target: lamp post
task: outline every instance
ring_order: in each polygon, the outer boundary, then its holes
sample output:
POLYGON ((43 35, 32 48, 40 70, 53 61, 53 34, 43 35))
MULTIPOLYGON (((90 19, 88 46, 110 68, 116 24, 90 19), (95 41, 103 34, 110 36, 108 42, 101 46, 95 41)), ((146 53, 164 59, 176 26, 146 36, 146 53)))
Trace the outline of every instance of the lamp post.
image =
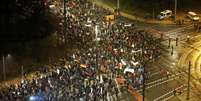
POLYGON ((119 0, 117 0, 117 7, 118 11, 120 7, 120 3, 119 0))
POLYGON ((145 101, 145 90, 146 86, 145 81, 146 83, 145 78, 145 68, 146 64, 144 64, 144 65, 143 69, 144 67, 143 74, 143 92, 142 93, 143 97, 143 101, 145 101))
MULTIPOLYGON (((145 50, 144 46, 144 42, 142 42, 142 48, 141 46, 142 52, 142 56, 143 70, 143 75, 142 73, 143 77, 143 81, 142 84, 143 82, 142 94, 143 98, 142 101, 145 101, 145 94, 146 84, 145 75, 145 71, 146 67, 145 69, 146 63, 144 60, 144 53, 145 55, 144 50, 145 52, 144 48, 145 50)), ((144 37, 143 38, 144 40, 144 37)))
POLYGON ((191 61, 189 61, 188 76, 188 80, 187 93, 187 98, 185 99, 189 100, 190 98, 190 82, 191 70, 191 61))
POLYGON ((177 0, 175 0, 175 10, 174 14, 175 12, 174 16, 175 14, 174 19, 176 23, 176 19, 177 7, 177 0))
POLYGON ((8 59, 12 56, 9 54, 5 57, 3 54, 2 59, 2 60, 3 65, 2 63, 3 67, 2 69, 4 70, 2 70, 3 72, 3 80, 6 80, 6 59, 8 59))
POLYGON ((4 56, 2 57, 3 61, 3 80, 6 80, 6 75, 5 62, 5 57, 4 56))
POLYGON ((25 67, 21 66, 21 75, 22 81, 25 77, 24 76, 24 68, 25 67))
POLYGON ((67 13, 66 8, 66 4, 67 0, 64 0, 64 6, 63 4, 64 8, 64 14, 63 12, 64 20, 64 28, 63 32, 64 38, 64 42, 66 45, 67 41, 66 30, 67 25, 65 24, 67 24, 66 19, 66 11, 67 13))

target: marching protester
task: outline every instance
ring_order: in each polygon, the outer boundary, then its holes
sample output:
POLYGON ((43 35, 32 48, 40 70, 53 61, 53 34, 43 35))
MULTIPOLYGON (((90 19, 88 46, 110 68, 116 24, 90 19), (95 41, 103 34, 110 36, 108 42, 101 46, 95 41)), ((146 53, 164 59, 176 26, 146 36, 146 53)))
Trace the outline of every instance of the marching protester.
POLYGON ((31 80, 24 79, 24 81, 17 85, 11 86, 7 89, 0 93, 0 101, 68 101, 97 101, 102 100, 104 101, 109 99, 109 97, 114 95, 119 98, 118 94, 119 92, 118 84, 114 81, 118 75, 122 75, 135 89, 140 89, 143 79, 143 72, 147 72, 143 68, 143 62, 158 57, 160 54, 160 50, 158 40, 153 38, 151 34, 145 31, 141 30, 137 30, 135 24, 127 25, 127 21, 118 21, 114 22, 110 21, 104 21, 104 16, 112 13, 90 3, 85 0, 68 0, 67 5, 67 12, 69 12, 65 15, 67 18, 67 30, 66 34, 70 43, 71 42, 79 46, 79 49, 69 56, 65 56, 65 63, 63 64, 54 66, 51 71, 49 70, 44 70, 49 72, 47 73, 42 72, 39 74, 40 78, 34 78, 31 80), (131 73, 124 73, 124 68, 131 68, 135 71, 131 73))

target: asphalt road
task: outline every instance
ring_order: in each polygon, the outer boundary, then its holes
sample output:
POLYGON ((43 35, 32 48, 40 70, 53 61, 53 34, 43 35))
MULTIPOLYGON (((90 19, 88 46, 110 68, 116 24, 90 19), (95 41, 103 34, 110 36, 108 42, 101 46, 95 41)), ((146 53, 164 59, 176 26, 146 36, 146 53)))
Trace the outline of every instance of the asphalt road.
MULTIPOLYGON (((192 78, 194 78, 192 81, 192 88, 196 85, 201 84, 199 82, 201 75, 199 74, 200 72, 200 68, 197 68, 200 66, 201 54, 200 49, 201 51, 201 41, 199 40, 201 37, 200 33, 197 33, 194 28, 192 24, 179 26, 177 25, 169 25, 153 24, 149 24, 142 22, 138 22, 134 21, 134 22, 138 28, 143 29, 153 30, 164 34, 164 41, 163 41, 161 46, 162 50, 162 55, 148 66, 147 68, 150 76, 148 80, 147 81, 146 98, 148 101, 152 101, 169 100, 178 101, 182 99, 183 98, 175 97, 173 91, 173 90, 179 88, 177 87, 183 86, 185 86, 180 89, 184 92, 186 92, 187 81, 188 73, 187 68, 188 70, 188 62, 191 61, 192 65, 192 78), (164 70, 169 72, 169 77, 168 79, 166 74, 162 73, 163 69, 164 70), (170 37, 171 38, 170 47, 168 47, 169 43, 168 41, 170 37), (176 46, 176 38, 178 38, 178 46, 176 46), (171 56, 171 54, 172 49, 173 50, 172 54, 171 56), (188 38, 189 36, 189 42, 188 40, 187 42, 188 38)), ((155 34, 154 36, 159 37, 158 33, 152 33, 155 34)), ((200 94, 199 92, 195 92, 191 91, 194 93, 200 94)), ((139 90, 139 93, 142 93, 142 90, 139 90)), ((197 98, 199 98, 198 95, 197 98)))
MULTIPOLYGON (((160 70, 163 69, 167 70, 172 75, 178 74, 179 73, 183 73, 179 76, 181 76, 181 78, 167 81, 166 83, 159 84, 156 86, 149 89, 147 89, 147 94, 146 98, 150 101, 155 100, 157 101, 157 98, 160 98, 159 101, 162 100, 178 101, 182 99, 181 97, 173 96, 173 90, 180 86, 185 85, 182 90, 186 92, 185 89, 186 89, 188 72, 188 64, 190 60, 191 62, 191 79, 192 77, 191 84, 191 89, 200 87, 200 82, 199 82, 201 77, 200 73, 201 55, 200 48, 201 50, 201 41, 199 40, 201 37, 200 33, 195 32, 195 30, 192 25, 188 25, 186 26, 181 26, 177 28, 170 28, 174 26, 172 26, 166 29, 170 29, 172 30, 166 31, 162 29, 164 28, 151 27, 151 29, 157 30, 161 32, 161 31, 165 33, 165 35, 162 48, 163 47, 164 48, 162 54, 159 59, 154 62, 150 68, 149 71, 152 76, 148 79, 148 83, 159 80, 165 77, 163 76, 165 75, 160 74, 160 70), (172 48, 168 48, 168 39, 172 37, 172 40, 169 46, 173 46, 173 55, 171 55, 172 48), (176 46, 176 43, 174 38, 177 38, 175 37, 179 37, 178 46, 176 46), (188 35, 189 37, 189 41, 187 41, 188 39, 188 35), (171 92, 171 94, 168 93, 171 92)), ((192 90, 192 93, 195 93, 195 95, 199 95, 200 91, 199 89, 196 89, 192 90)), ((195 97, 199 98, 199 96, 195 97)), ((163 82, 163 80, 160 81, 163 82)))
MULTIPOLYGON (((198 40, 199 38, 195 36, 198 34, 195 34, 193 26, 189 24, 190 25, 166 25, 158 23, 156 24, 147 23, 145 22, 133 21, 127 20, 128 24, 130 22, 135 23, 136 26, 141 29, 154 30, 158 32, 164 33, 164 40, 162 43, 161 47, 163 48, 162 55, 157 59, 146 67, 148 70, 150 74, 150 76, 146 83, 147 85, 146 94, 145 98, 149 101, 154 101, 152 100, 160 101, 164 99, 169 99, 174 98, 173 94, 173 90, 176 89, 181 86, 186 86, 182 88, 183 91, 186 87, 187 81, 186 69, 181 69, 179 64, 178 64, 180 60, 186 52, 184 51, 191 50, 191 46, 187 49, 181 46, 188 46, 189 42, 187 44, 186 39, 187 41, 187 36, 190 36, 190 40, 193 35, 198 40), (172 40, 169 46, 173 46, 173 55, 171 55, 171 48, 168 48, 168 39, 172 37, 172 40), (179 39, 178 46, 175 46, 175 38, 178 37, 179 39), (161 73, 162 69, 169 73, 169 77, 167 79, 167 74, 165 73, 161 73)), ((141 89, 137 92, 142 93, 141 89)), ((194 43, 191 39, 190 43, 194 43)), ((159 38, 158 35, 154 35, 159 38)), ((182 59, 187 61, 189 61, 186 59, 182 59)), ((176 98, 174 99, 178 100, 180 99, 176 98)), ((191 56, 186 56, 189 57, 193 57, 191 56)), ((122 20, 126 20, 128 19, 124 19, 122 20)), ((157 34, 159 33, 154 33, 157 34)))

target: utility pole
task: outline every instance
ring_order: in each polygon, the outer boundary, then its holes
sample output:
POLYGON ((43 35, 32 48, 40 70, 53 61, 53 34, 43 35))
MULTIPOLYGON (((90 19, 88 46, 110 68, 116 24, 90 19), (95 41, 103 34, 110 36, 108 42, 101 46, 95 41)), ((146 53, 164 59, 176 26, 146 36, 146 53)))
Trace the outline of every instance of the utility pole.
POLYGON ((188 81, 187 94, 187 98, 185 99, 189 100, 190 98, 190 82, 191 70, 191 61, 189 61, 188 76, 188 81))
POLYGON ((21 67, 21 76, 23 80, 24 78, 24 69, 22 65, 21 67))
POLYGON ((145 65, 147 64, 144 64, 144 65, 143 69, 144 67, 143 74, 143 92, 142 93, 143 97, 143 101, 145 101, 145 86, 146 88, 145 81, 145 77, 146 79, 145 74, 145 65))
POLYGON ((120 3, 119 0, 117 0, 117 7, 118 11, 120 7, 120 3))
POLYGON ((177 10, 177 0, 175 0, 175 12, 174 16, 175 15, 174 17, 175 23, 176 21, 177 16, 176 18, 177 10))
POLYGON ((152 12, 152 18, 154 21, 155 17, 155 11, 153 7, 152 12))
POLYGON ((142 59, 143 63, 142 61, 143 65, 143 70, 144 68, 143 73, 143 88, 141 89, 143 89, 142 93, 143 99, 143 101, 145 101, 145 87, 146 89, 145 81, 146 83, 145 78, 146 80, 145 74, 145 70, 146 62, 143 61, 145 61, 144 58, 144 42, 142 42, 142 59))
POLYGON ((64 25, 63 23, 64 27, 63 34, 64 35, 63 39, 64 37, 64 42, 66 45, 67 41, 67 37, 66 33, 67 29, 66 31, 67 24, 66 26, 67 22, 66 21, 66 11, 67 13, 66 8, 66 4, 67 0, 64 0, 64 14, 63 12, 64 20, 64 25))
POLYGON ((3 80, 6 80, 6 71, 5 67, 6 69, 5 64, 5 57, 3 56, 2 60, 3 58, 3 80))

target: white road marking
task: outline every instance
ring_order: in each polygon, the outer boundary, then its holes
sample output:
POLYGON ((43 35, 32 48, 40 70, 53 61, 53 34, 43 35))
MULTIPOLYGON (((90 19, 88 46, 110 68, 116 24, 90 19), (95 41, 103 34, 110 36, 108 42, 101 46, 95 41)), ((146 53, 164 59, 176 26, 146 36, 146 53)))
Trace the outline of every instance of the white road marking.
MULTIPOLYGON (((173 93, 175 91, 173 90, 171 91, 170 91, 167 93, 161 96, 160 96, 153 100, 154 101, 159 101, 160 100, 169 94, 173 93)), ((175 90, 177 90, 185 86, 183 85, 181 86, 176 88, 175 90)), ((163 101, 164 101, 164 100, 163 99, 163 101)))

